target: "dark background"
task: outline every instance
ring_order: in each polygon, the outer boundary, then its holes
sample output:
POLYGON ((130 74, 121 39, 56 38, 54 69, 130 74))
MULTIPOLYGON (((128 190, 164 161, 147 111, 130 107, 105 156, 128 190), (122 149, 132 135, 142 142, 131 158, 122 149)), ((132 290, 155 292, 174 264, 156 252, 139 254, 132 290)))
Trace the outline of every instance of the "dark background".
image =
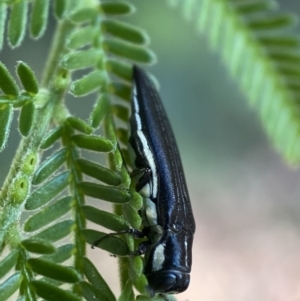
MULTIPOLYGON (((206 38, 200 35, 195 28, 195 20, 188 21, 183 18, 181 10, 168 7, 165 1, 157 0, 148 1, 134 0, 138 13, 130 18, 131 22, 145 29, 151 37, 151 47, 157 53, 158 63, 149 69, 160 81, 160 92, 177 138, 185 170, 197 224, 193 254, 194 260, 191 284, 188 291, 178 296, 178 300, 211 301, 300 301, 300 237, 299 233, 300 201, 300 173, 298 169, 287 166, 273 148, 262 129, 258 116, 250 106, 235 81, 231 79, 219 55, 211 50, 206 38)), ((25 44, 20 48, 13 51, 6 47, 0 54, 0 59, 13 71, 17 60, 25 60, 40 76, 49 49, 54 23, 50 23, 46 35, 37 42, 27 38, 25 44)), ((93 251, 92 255, 117 293, 119 291, 116 277, 117 269, 110 266, 117 260, 104 253, 93 251)), ((1 155, 0 181, 3 181, 19 141, 17 130, 17 121, 15 117, 11 138, 8 142, 8 147, 1 155)), ((86 118, 93 102, 82 98, 71 99, 67 100, 76 115, 86 118)), ((282 10, 300 14, 300 2, 283 0, 279 2, 282 10)))

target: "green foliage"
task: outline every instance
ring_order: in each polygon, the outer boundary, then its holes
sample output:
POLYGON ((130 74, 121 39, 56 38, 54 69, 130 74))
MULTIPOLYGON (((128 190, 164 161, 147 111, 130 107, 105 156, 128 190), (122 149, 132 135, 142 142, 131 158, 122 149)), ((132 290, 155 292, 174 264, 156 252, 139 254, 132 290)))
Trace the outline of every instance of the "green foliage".
POLYGON ((28 9, 28 5, 27 0, 20 0, 11 5, 11 14, 8 25, 8 38, 9 42, 12 47, 16 47, 20 45, 22 42, 25 35, 26 26, 28 9))
POLYGON ((37 38, 39 38, 44 32, 46 28, 48 19, 48 15, 50 0, 33 0, 33 2, 31 16, 30 30, 32 37, 37 38))
MULTIPOLYGON (((20 144, 0 193, 0 236, 0 300, 5 301, 15 293, 14 298, 20 300, 90 300, 97 301, 165 300, 162 296, 148 297, 146 289, 147 282, 143 272, 143 261, 141 257, 130 257, 136 250, 136 242, 131 235, 107 235, 110 231, 124 233, 132 227, 140 230, 142 221, 138 212, 144 204, 141 196, 130 188, 131 180, 123 161, 129 162, 127 149, 128 133, 126 127, 129 117, 129 104, 131 92, 132 64, 153 64, 156 55, 148 48, 149 38, 143 30, 124 21, 124 17, 136 11, 131 3, 123 1, 69 0, 0 1, 0 50, 3 46, 5 33, 10 47, 19 47, 24 39, 28 27, 32 38, 38 39, 44 34, 52 8, 58 25, 44 72, 42 82, 38 80, 30 66, 22 61, 17 62, 16 75, 23 87, 18 86, 12 73, 0 61, 0 150, 6 148, 14 111, 19 109, 19 120, 20 144), (121 295, 117 299, 95 266, 86 257, 86 242, 118 256, 126 256, 120 258, 121 295), (79 98, 88 95, 95 100, 88 121, 71 115, 64 100, 67 92, 79 98), (86 196, 113 203, 114 213, 107 212, 86 204, 86 196), (103 166, 85 157, 86 151, 94 151, 98 157, 106 155, 109 164, 103 166), (87 220, 108 229, 105 233, 86 228, 87 220), (73 74, 79 70, 82 77, 72 81, 73 74), (50 154, 46 159, 42 153, 46 149, 50 154), (142 294, 136 297, 134 287, 142 294), (20 219, 25 208, 27 215, 20 219), (28 11, 32 13, 27 21, 28 11)), ((184 1, 168 0, 173 7, 181 3, 186 17, 190 19, 195 18, 199 30, 206 32, 213 47, 220 50, 234 77, 238 78, 252 105, 258 109, 268 133, 285 157, 292 163, 298 163, 300 158, 299 121, 297 100, 300 53, 298 53, 299 38, 282 31, 294 24, 295 19, 287 14, 273 14, 274 1, 242 0, 190 0, 184 1), (241 58, 247 61, 246 68, 241 69, 241 58)))
MULTIPOLYGON (((123 1, 69 1, 20 0, 0 3, 0 46, 2 47, 8 8, 10 11, 7 30, 8 42, 11 47, 21 46, 28 28, 32 38, 39 39, 43 34, 47 26, 50 8, 59 22, 41 84, 29 65, 21 61, 17 62, 16 73, 23 88, 18 86, 12 73, 0 61, 0 150, 6 146, 14 110, 19 110, 19 129, 21 141, 7 178, 0 193, 0 206, 5 209, 0 213, 0 250, 3 255, 0 260, 0 299, 4 301, 15 293, 19 300, 36 300, 40 298, 47 300, 100 300, 113 301, 118 300, 93 264, 86 257, 86 242, 92 245, 97 241, 96 246, 118 256, 127 256, 135 251, 135 243, 130 235, 122 238, 92 229, 86 229, 86 220, 91 221, 112 231, 126 231, 132 227, 141 227, 141 220, 138 211, 143 203, 130 188, 130 177, 123 163, 120 147, 126 147, 128 135, 124 127, 117 129, 115 121, 127 123, 129 118, 128 105, 131 95, 132 63, 153 63, 155 56, 147 46, 149 39, 146 33, 137 27, 116 19, 132 13, 136 10, 130 3, 123 1), (95 102, 87 121, 70 114, 64 100, 67 93, 80 97, 94 93, 95 102), (114 204, 115 213, 107 212, 85 204, 85 195, 114 204), (108 166, 92 162, 81 154, 81 150, 95 151, 99 156, 108 155, 108 166), (85 71, 82 77, 72 81, 72 74, 80 69, 85 71), (28 212, 23 223, 19 222, 24 208, 28 212), (46 159, 42 153, 47 148, 50 153, 46 159), (85 177, 93 178, 94 182, 89 182, 85 177), (60 145, 51 154, 51 148, 60 145), (32 12, 27 21, 28 11, 32 12), (9 247, 13 251, 6 254, 9 247), (97 131, 100 127, 101 136, 97 131)), ((120 298, 134 300, 133 284, 145 292, 146 281, 142 273, 142 260, 134 261, 129 265, 129 259, 119 259, 128 263, 121 268, 123 290, 120 298)))
POLYGON ((19 93, 19 90, 15 81, 10 73, 3 63, 0 62, 0 77, 1 75, 0 89, 2 90, 3 94, 9 97, 14 98, 12 97, 17 97, 19 93))
POLYGON ((19 125, 20 132, 23 136, 27 136, 29 135, 33 125, 35 116, 35 106, 33 102, 34 101, 27 101, 22 107, 20 112, 19 125))
MULTIPOLYGON (((249 100, 250 104, 257 110, 261 118, 265 130, 277 149, 289 163, 298 165, 300 161, 300 117, 298 108, 299 77, 300 71, 298 62, 300 55, 299 49, 300 41, 299 36, 288 31, 295 25, 297 20, 296 16, 278 11, 278 6, 275 0, 251 0, 247 1, 227 0, 187 0, 182 6, 183 12, 186 18, 195 21, 198 30, 206 34, 212 47, 219 50, 226 65, 234 78, 236 78, 249 100)), ((174 7, 179 6, 181 1, 175 0, 168 0, 169 4, 174 7)))
POLYGON ((39 90, 38 83, 33 71, 31 69, 27 64, 19 60, 17 68, 17 73, 19 77, 26 92, 33 94, 37 94, 39 90))
POLYGON ((13 108, 11 104, 7 103, 0 105, 0 151, 3 150, 6 145, 6 144, 9 134, 10 127, 13 115, 13 108))

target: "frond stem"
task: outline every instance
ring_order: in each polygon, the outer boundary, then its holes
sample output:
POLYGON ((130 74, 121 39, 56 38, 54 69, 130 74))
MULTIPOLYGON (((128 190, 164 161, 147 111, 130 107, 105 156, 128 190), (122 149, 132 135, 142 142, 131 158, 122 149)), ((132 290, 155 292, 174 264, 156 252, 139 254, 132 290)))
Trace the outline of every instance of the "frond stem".
POLYGON ((70 33, 70 32, 74 26, 70 21, 66 20, 63 20, 58 23, 50 50, 46 65, 43 74, 41 83, 43 87, 47 87, 51 81, 51 79, 52 79, 56 69, 59 64, 59 61, 62 57, 64 53, 66 39, 70 33))

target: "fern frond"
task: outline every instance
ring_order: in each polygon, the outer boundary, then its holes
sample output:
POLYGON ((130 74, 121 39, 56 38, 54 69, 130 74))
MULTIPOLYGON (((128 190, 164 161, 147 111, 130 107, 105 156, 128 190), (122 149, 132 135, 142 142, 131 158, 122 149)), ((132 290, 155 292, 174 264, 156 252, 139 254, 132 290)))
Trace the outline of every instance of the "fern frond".
MULTIPOLYGON (((35 300, 42 298, 49 301, 64 300, 104 300, 115 301, 116 297, 93 265, 86 257, 86 241, 92 245, 103 238, 97 246, 119 256, 125 256, 135 251, 136 243, 131 235, 122 238, 86 228, 87 219, 114 231, 127 231, 130 227, 141 228, 141 218, 138 212, 143 204, 141 197, 129 187, 131 180, 123 161, 129 155, 120 151, 122 144, 126 144, 128 135, 124 127, 116 128, 115 121, 128 123, 128 104, 131 94, 132 63, 152 63, 156 57, 147 46, 149 39, 143 30, 113 18, 126 16, 135 10, 132 4, 124 1, 89 1, 88 6, 84 1, 56 0, 54 4, 54 14, 60 20, 44 73, 42 84, 38 82, 32 69, 24 62, 19 61, 16 70, 23 89, 18 86, 12 75, 4 65, 0 62, 0 126, 0 148, 5 147, 14 110, 20 110, 19 123, 21 142, 10 171, 0 193, 0 206, 5 209, 0 212, 0 251, 7 251, 7 246, 15 250, 0 260, 0 276, 5 277, 0 286, 0 300, 6 300, 19 289, 19 300, 35 300), (93 92, 97 95, 88 121, 71 115, 64 102, 64 96, 68 91, 76 96, 84 96, 93 92), (115 204, 113 214, 85 204, 85 195, 115 204), (82 149, 108 155, 109 166, 100 165, 85 158, 82 149), (42 151, 51 147, 58 142, 62 145, 46 158, 42 158, 42 151), (81 79, 69 81, 74 72, 89 68, 81 79), (24 207, 27 211, 24 224, 18 225, 24 207), (59 245, 63 239, 72 240, 72 244, 59 245), (101 183, 89 182, 88 176, 101 183), (95 131, 101 127, 101 136, 95 131)), ((7 9, 10 9, 7 34, 10 46, 18 47, 24 39, 28 10, 31 6, 30 25, 31 36, 36 39, 42 36, 47 26, 50 4, 49 0, 19 1, 0 2, 0 47, 2 45, 7 9)), ((142 273, 143 263, 141 258, 120 258, 121 268, 122 298, 134 299, 133 285, 141 292, 145 292, 147 281, 142 273)))
MULTIPOLYGON (((185 13, 196 21, 197 28, 202 32, 206 33, 213 48, 220 50, 225 64, 227 65, 233 77, 237 79, 249 99, 251 105, 255 107, 260 115, 263 125, 270 138, 286 160, 293 164, 300 164, 300 145, 299 141, 300 125, 299 112, 297 108, 298 98, 298 87, 297 80, 299 72, 299 68, 295 63, 299 57, 299 37, 290 33, 288 29, 294 25, 296 19, 294 15, 275 12, 276 2, 272 1, 255 0, 247 1, 204 0, 200 2, 191 0, 182 5, 185 13)), ((175 3, 174 0, 169 2, 175 3)))

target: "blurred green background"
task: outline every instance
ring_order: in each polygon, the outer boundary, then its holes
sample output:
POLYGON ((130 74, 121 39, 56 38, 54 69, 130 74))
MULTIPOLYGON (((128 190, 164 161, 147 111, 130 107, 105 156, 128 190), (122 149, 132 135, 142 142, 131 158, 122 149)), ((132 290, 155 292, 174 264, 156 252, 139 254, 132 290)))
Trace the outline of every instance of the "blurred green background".
MULTIPOLYGON (((287 166, 273 149, 261 127, 260 121, 256 113, 251 109, 236 82, 232 80, 218 54, 211 51, 206 38, 195 31, 195 20, 190 21, 184 20, 181 8, 171 9, 163 0, 134 0, 138 13, 129 18, 131 22, 145 29, 151 37, 151 47, 157 53, 158 62, 154 67, 146 68, 158 78, 160 85, 160 92, 179 144, 197 224, 193 254, 193 267, 191 284, 188 291, 178 296, 179 301, 191 300, 198 301, 283 301, 300 300, 300 233, 299 229, 300 205, 300 171, 287 166)), ((7 47, 0 53, 0 59, 13 70, 17 60, 25 60, 40 77, 47 55, 54 26, 53 22, 44 37, 37 42, 27 39, 22 47, 13 51, 7 47)), ((10 136, 7 148, 1 156, 0 180, 3 181, 19 140, 17 129, 10 136)), ((72 112, 79 116, 87 117, 92 103, 92 99, 68 99, 72 112)), ((280 9, 300 14, 300 2, 293 0, 280 0, 280 9)), ((115 260, 103 253, 102 258, 97 260, 108 274, 115 260)), ((115 278, 111 277, 109 281, 116 291, 118 290, 115 278)))

